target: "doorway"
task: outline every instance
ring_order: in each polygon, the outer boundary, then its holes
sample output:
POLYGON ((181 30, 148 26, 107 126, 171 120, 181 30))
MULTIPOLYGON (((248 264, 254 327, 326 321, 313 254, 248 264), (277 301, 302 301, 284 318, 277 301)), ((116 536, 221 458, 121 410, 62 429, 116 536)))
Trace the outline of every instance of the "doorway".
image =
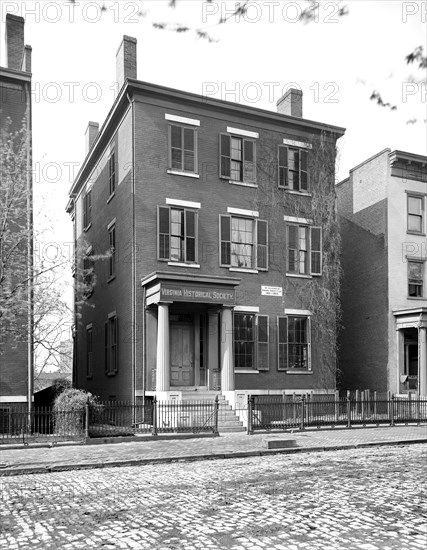
POLYGON ((404 391, 418 391, 418 336, 417 329, 404 329, 404 376, 406 379, 403 385, 404 387, 404 391))

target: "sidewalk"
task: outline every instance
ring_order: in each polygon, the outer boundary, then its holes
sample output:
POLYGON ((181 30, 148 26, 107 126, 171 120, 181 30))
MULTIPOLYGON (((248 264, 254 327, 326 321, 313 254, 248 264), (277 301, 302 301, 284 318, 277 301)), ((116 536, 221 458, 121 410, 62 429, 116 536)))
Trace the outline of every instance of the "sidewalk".
POLYGON ((218 437, 188 438, 177 436, 173 439, 146 439, 125 443, 88 445, 76 444, 59 444, 55 446, 10 448, 5 445, 0 446, 0 476, 6 476, 67 470, 150 464, 162 462, 198 460, 268 455, 274 453, 288 453, 322 451, 385 445, 427 443, 427 424, 418 426, 380 427, 354 427, 350 429, 342 428, 288 432, 260 433, 250 436, 243 433, 225 433, 218 437), (291 448, 267 449, 267 442, 273 440, 290 440, 295 440, 296 446, 291 448))

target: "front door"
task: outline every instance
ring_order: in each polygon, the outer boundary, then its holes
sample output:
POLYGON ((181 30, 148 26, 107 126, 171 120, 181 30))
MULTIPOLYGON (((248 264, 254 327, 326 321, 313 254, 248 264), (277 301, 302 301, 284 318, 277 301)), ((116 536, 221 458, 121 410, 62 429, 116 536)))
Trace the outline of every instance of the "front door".
POLYGON ((193 330, 193 325, 185 323, 171 323, 170 328, 170 365, 171 369, 170 386, 194 386, 194 353, 193 330))
POLYGON ((405 386, 405 390, 418 391, 418 343, 405 343, 404 373, 407 377, 405 386))

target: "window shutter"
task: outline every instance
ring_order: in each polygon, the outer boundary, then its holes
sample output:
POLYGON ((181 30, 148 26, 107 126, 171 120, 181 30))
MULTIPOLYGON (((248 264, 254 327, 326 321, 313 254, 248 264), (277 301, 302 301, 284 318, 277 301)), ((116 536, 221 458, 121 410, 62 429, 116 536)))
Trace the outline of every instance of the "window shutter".
POLYGON ((183 128, 183 145, 184 143, 183 152, 183 171, 195 172, 195 133, 194 129, 188 128, 183 128))
POLYGON ((322 237, 322 232, 320 227, 311 227, 311 239, 310 237, 311 245, 311 275, 322 275, 322 242, 321 235, 322 237))
POLYGON ((88 224, 87 219, 88 219, 87 204, 87 194, 85 191, 85 194, 83 196, 83 229, 87 229, 86 228, 88 224))
POLYGON ((187 262, 196 262, 197 253, 196 246, 197 238, 196 240, 197 224, 197 213, 190 210, 185 210, 185 232, 186 254, 185 258, 187 262))
POLYGON ((243 181, 248 182, 256 182, 255 171, 255 142, 248 140, 243 140, 243 181))
POLYGON ((308 172, 308 152, 304 149, 300 151, 300 187, 301 191, 308 191, 309 187, 308 172))
POLYGON ((287 272, 294 273, 298 271, 298 226, 292 225, 288 225, 288 261, 287 272))
POLYGON ((257 316, 257 369, 261 371, 269 370, 269 316, 257 316))
POLYGON ((278 346, 278 370, 287 370, 288 366, 288 323, 287 317, 278 317, 278 332, 277 336, 278 346))
POLYGON ((114 365, 113 363, 114 371, 112 372, 117 373, 118 371, 118 319, 116 316, 114 319, 114 324, 113 328, 114 332, 114 344, 115 342, 114 351, 114 365))
POLYGON ((231 139, 229 135, 225 134, 220 134, 220 177, 227 178, 231 178, 231 139))
POLYGON ((169 260, 170 256, 170 221, 169 223, 170 212, 169 207, 158 206, 158 260, 169 260))
POLYGON ((257 220, 256 224, 257 226, 257 269, 262 270, 268 270, 268 225, 267 221, 263 220, 257 220))
POLYGON ((173 125, 170 125, 170 165, 171 169, 179 170, 183 170, 183 158, 182 151, 183 153, 182 134, 182 127, 173 125))
POLYGON ((279 146, 278 157, 278 167, 279 181, 278 183, 279 187, 283 187, 287 188, 289 186, 288 181, 288 148, 285 146, 279 146))
POLYGON ((108 326, 108 322, 105 322, 104 343, 105 366, 105 372, 108 373, 109 371, 109 342, 108 331, 109 327, 108 326))
POLYGON ((220 266, 231 266, 231 216, 225 215, 221 215, 220 218, 220 266))
POLYGON ((88 226, 91 222, 91 191, 90 189, 87 193, 87 224, 88 226))

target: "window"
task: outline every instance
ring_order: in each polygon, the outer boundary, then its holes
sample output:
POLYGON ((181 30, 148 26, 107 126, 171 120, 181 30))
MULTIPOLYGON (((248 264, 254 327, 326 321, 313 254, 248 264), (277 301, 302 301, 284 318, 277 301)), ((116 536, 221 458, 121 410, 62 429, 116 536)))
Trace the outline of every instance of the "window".
POLYGON ((287 273, 291 274, 308 275, 322 275, 322 233, 320 227, 311 227, 303 225, 297 225, 289 224, 287 227, 287 239, 288 243, 287 262, 287 273))
POLYGON ((115 157, 115 152, 112 152, 108 160, 109 172, 109 197, 110 197, 115 193, 116 183, 116 178, 115 157))
POLYGON ((176 125, 169 125, 170 158, 169 162, 171 170, 194 173, 197 173, 197 135, 195 129, 176 125))
POLYGON ((86 327, 86 377, 92 377, 93 373, 93 329, 91 324, 86 327))
POLYGON ((407 220, 407 228, 408 232, 420 233, 424 233, 424 196, 414 196, 408 195, 407 202, 408 219, 407 220))
POLYGON ((113 375, 117 373, 118 369, 118 321, 117 317, 115 313, 109 315, 108 321, 105 324, 105 370, 107 375, 113 375))
POLYGON ((83 199, 83 219, 84 229, 85 231, 90 227, 91 223, 91 189, 88 189, 85 193, 83 199))
POLYGON ((247 369, 268 370, 269 366, 269 341, 268 316, 264 316, 245 313, 236 313, 234 315, 234 364, 236 369, 247 369))
POLYGON ((237 137, 226 134, 220 134, 220 177, 229 179, 233 181, 240 182, 254 183, 256 181, 255 166, 255 142, 251 140, 237 137))
POLYGON ((226 215, 220 216, 220 265, 234 268, 268 270, 268 228, 267 221, 249 218, 226 215))
POLYGON ((116 230, 115 223, 113 223, 108 227, 109 243, 109 247, 108 270, 108 275, 109 279, 115 277, 116 261, 116 230))
POLYGON ((423 297, 423 289, 424 267, 424 263, 420 261, 408 261, 408 297, 423 297))
POLYGON ((158 260, 168 260, 174 262, 197 263, 197 243, 198 215, 197 211, 181 208, 158 206, 158 260))
POLYGON ((286 189, 306 193, 309 191, 308 167, 308 154, 307 150, 303 149, 279 145, 278 154, 278 166, 279 186, 286 189))
POLYGON ((83 260, 83 273, 84 295, 89 298, 92 295, 94 287, 94 267, 93 252, 91 247, 87 251, 85 256, 83 260))
POLYGON ((278 370, 289 370, 293 369, 300 370, 311 370, 310 337, 310 321, 308 317, 298 316, 278 317, 278 370))

